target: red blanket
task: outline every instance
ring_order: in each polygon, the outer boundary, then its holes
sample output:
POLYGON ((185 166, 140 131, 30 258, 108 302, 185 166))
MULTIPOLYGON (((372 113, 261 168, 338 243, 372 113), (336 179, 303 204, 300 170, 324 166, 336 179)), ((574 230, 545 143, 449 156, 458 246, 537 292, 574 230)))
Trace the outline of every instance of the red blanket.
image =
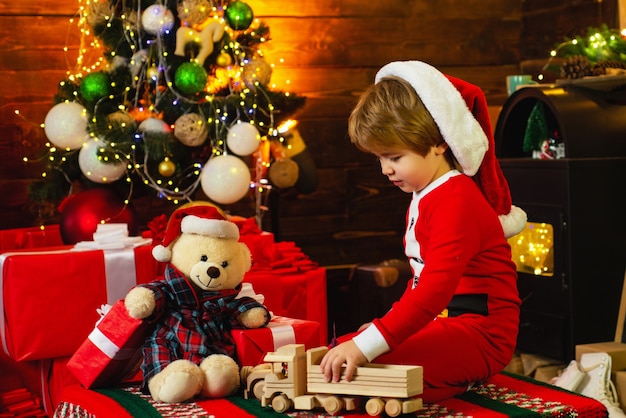
MULTIPOLYGON (((414 416, 421 417, 482 417, 489 418, 512 417, 564 417, 606 418, 608 415, 605 407, 598 401, 518 375, 501 373, 462 395, 438 404, 428 404, 414 416)), ((141 394, 136 386, 114 389, 87 390, 79 386, 72 386, 65 389, 62 403, 57 407, 55 418, 128 417, 213 417, 217 418, 248 417, 325 417, 323 410, 309 411, 293 411, 286 414, 278 414, 269 408, 262 408, 257 400, 244 400, 240 395, 218 400, 208 400, 179 404, 166 404, 155 402, 148 396, 141 394)), ((345 413, 346 417, 360 418, 369 416, 364 412, 358 413, 345 413)))

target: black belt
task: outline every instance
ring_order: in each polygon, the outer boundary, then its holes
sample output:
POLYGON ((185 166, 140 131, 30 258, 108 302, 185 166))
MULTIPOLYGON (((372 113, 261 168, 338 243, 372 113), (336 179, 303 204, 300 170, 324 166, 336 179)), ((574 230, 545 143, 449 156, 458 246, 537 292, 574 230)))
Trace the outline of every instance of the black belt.
POLYGON ((488 315, 488 307, 487 303, 488 299, 488 294, 458 294, 453 296, 452 300, 447 307, 448 313, 448 317, 454 317, 462 314, 469 313, 479 314, 484 316, 488 315))

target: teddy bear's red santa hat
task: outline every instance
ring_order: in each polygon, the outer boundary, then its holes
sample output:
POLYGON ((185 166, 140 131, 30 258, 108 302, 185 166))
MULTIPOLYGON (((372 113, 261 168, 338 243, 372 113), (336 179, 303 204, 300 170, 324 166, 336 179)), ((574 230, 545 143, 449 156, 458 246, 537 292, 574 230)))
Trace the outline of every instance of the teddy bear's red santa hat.
POLYGON ((167 262, 171 260, 171 245, 176 238, 182 233, 196 234, 219 238, 239 240, 239 228, 235 223, 228 221, 216 207, 211 205, 198 204, 196 205, 184 206, 174 211, 170 217, 162 242, 154 247, 152 251, 153 257, 160 262, 167 262))
POLYGON ((489 203, 498 214, 506 237, 510 237, 520 232, 526 225, 527 217, 525 212, 512 204, 509 188, 495 155, 495 144, 485 96, 480 88, 463 80, 445 75, 430 65, 420 61, 400 61, 390 63, 381 68, 376 76, 376 83, 385 77, 396 76, 411 84, 435 121, 444 139, 459 163, 464 174, 473 177, 489 203))

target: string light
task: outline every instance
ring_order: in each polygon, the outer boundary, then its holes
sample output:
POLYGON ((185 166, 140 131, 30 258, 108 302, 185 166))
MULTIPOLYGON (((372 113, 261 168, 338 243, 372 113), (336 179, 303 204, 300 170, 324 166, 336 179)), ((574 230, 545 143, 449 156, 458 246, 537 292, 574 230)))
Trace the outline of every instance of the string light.
MULTIPOLYGON (((543 66, 542 71, 543 72, 554 67, 554 61, 558 58, 565 58, 576 55, 584 56, 592 65, 602 61, 611 61, 621 62, 626 64, 626 35, 626 28, 621 31, 614 29, 609 29, 607 25, 602 25, 600 28, 588 27, 586 36, 576 36, 559 43, 555 48, 550 51, 547 63, 543 66)), ((538 80, 542 80, 546 77, 544 73, 538 75, 538 80)))

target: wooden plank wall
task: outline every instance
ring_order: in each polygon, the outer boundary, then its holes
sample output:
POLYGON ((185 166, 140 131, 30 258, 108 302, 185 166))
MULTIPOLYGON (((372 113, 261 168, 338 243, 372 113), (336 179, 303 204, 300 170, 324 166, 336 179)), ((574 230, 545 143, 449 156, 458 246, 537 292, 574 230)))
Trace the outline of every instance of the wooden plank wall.
MULTIPOLYGON (((552 46, 564 36, 579 32, 588 25, 612 24, 617 20, 616 0, 539 1, 505 0, 370 0, 328 0, 306 1, 248 0, 256 15, 270 26, 272 39, 267 50, 269 60, 284 60, 274 71, 273 80, 279 84, 290 80, 289 89, 307 97, 307 105, 298 115, 300 130, 316 163, 319 186, 312 194, 299 194, 293 190, 274 192, 271 210, 264 218, 265 229, 274 231, 279 239, 294 241, 315 260, 326 266, 350 263, 370 263, 402 256, 401 238, 405 209, 409 196, 391 186, 381 174, 373 158, 354 150, 346 136, 347 118, 361 91, 372 82, 375 73, 382 65, 395 60, 421 59, 439 67, 444 71, 472 82, 484 89, 489 102, 496 110, 506 99, 504 79, 507 74, 519 72, 524 62, 543 62, 552 46)), ((0 229, 38 224, 37 214, 31 212, 26 192, 29 181, 39 176, 41 165, 35 159, 42 154, 45 136, 39 125, 52 105, 52 98, 66 70, 72 67, 78 44, 79 35, 69 22, 78 8, 77 0, 42 0, 31 2, 0 0, 0 80, 0 229)), ((136 209, 143 223, 160 213, 169 213, 173 208, 163 201, 138 202, 136 209)), ((226 209, 248 216, 252 205, 242 202, 226 209)))

